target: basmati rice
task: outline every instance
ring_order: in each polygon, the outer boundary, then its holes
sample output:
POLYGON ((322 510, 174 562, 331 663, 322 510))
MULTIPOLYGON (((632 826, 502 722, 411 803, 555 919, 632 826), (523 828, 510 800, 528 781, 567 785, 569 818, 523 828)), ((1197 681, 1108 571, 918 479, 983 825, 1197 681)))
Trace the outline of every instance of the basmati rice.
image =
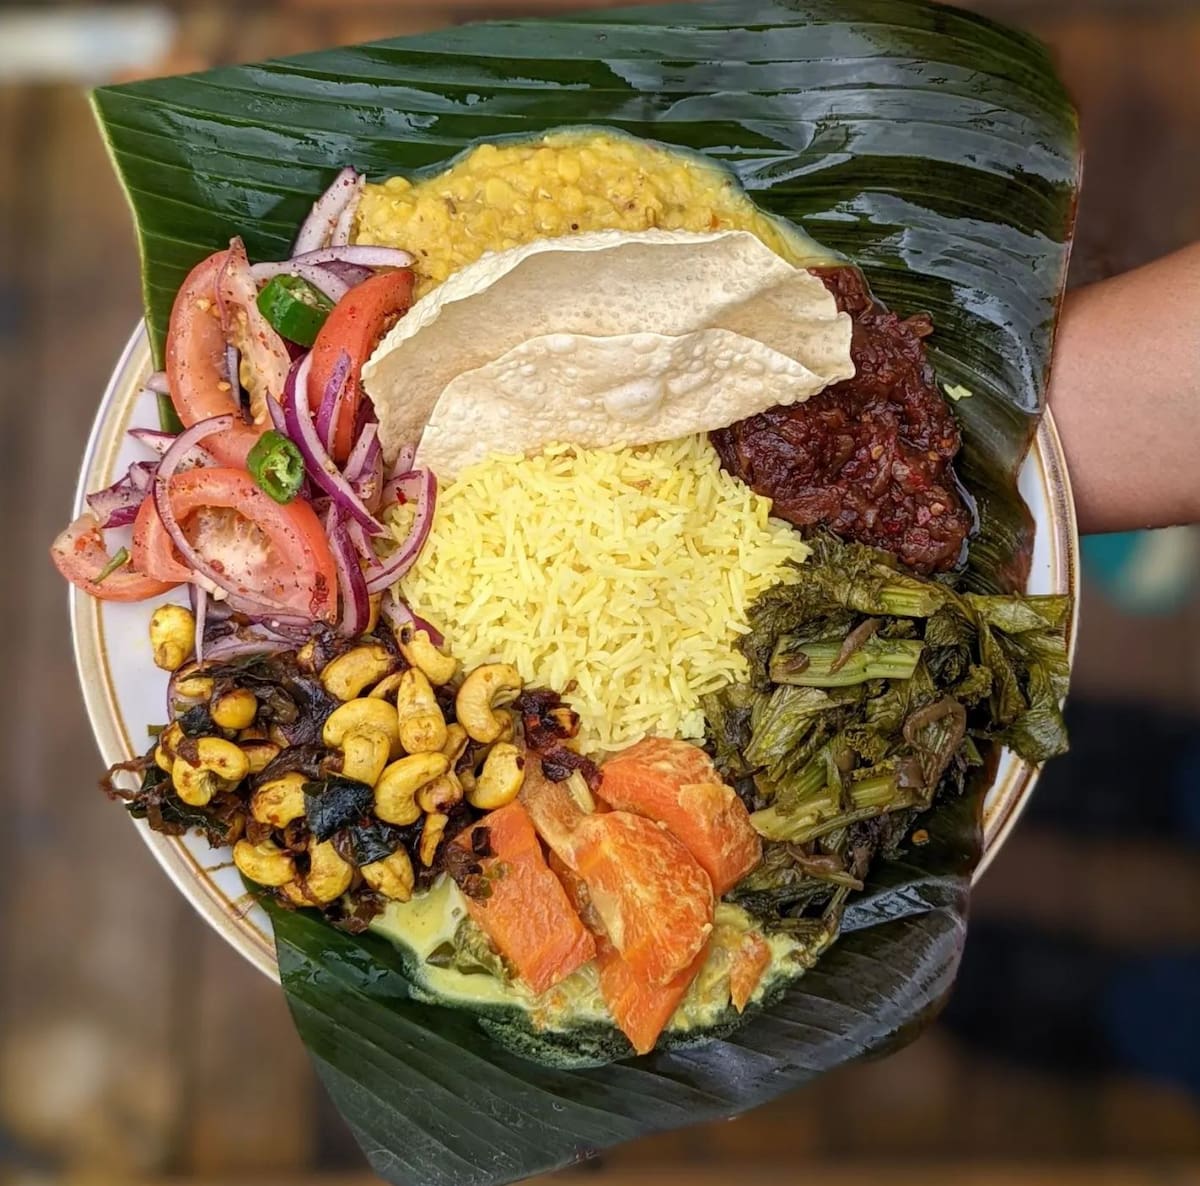
MULTIPOLYGON (((789 562, 805 560, 809 550, 790 526, 769 517, 771 503, 723 471, 705 435, 650 446, 604 449, 553 446, 535 457, 496 455, 473 465, 441 490, 432 530, 419 560, 400 583, 399 595, 446 634, 448 648, 468 669, 485 662, 510 661, 526 682, 560 690, 582 719, 580 739, 586 753, 612 752, 651 734, 699 739, 705 731, 699 697, 746 676, 746 661, 732 644, 747 628, 747 606, 768 587, 789 579, 789 562)), ((410 518, 401 507, 390 526, 403 540, 410 518)))

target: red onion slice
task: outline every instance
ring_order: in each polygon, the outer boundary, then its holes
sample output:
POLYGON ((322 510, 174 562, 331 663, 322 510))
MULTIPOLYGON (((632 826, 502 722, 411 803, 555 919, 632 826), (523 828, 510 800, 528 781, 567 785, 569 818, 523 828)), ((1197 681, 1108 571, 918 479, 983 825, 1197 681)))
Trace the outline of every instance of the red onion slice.
POLYGON ((362 266, 334 261, 324 265, 319 265, 325 270, 335 275, 349 286, 353 287, 369 278, 374 274, 372 269, 362 266))
POLYGON ((398 638, 405 629, 426 631, 432 643, 440 648, 444 643, 444 636, 431 623, 415 614, 408 606, 392 595, 384 595, 381 605, 381 613, 388 621, 398 638))
POLYGON ((204 645, 208 608, 210 598, 206 590, 199 586, 189 586, 195 590, 193 601, 193 608, 195 626, 194 635, 195 640, 194 645, 196 663, 204 663, 204 645))
POLYGON ((353 168, 347 167, 341 170, 327 189, 316 201, 301 227, 293 248, 293 255, 300 255, 320 247, 328 241, 343 210, 356 197, 361 185, 359 175, 353 168))
POLYGON ((142 504, 147 492, 134 489, 128 482, 126 478, 122 478, 119 482, 103 490, 88 494, 86 500, 101 529, 107 529, 132 525, 142 504))
POLYGON ((378 514, 382 505, 383 484, 381 454, 377 453, 362 474, 351 484, 367 508, 374 514, 378 514))
POLYGON ((137 505, 122 508, 109 514, 108 518, 100 523, 101 529, 112 529, 131 526, 135 523, 141 504, 145 497, 144 494, 137 505))
POLYGON ((148 493, 152 485, 154 477, 157 471, 157 463, 143 462, 135 462, 130 465, 127 475, 128 480, 133 488, 143 494, 148 493))
POLYGON ((256 282, 262 283, 281 275, 295 275, 300 277, 323 293, 335 304, 349 291, 350 285, 331 270, 322 267, 290 260, 280 262, 260 263, 252 266, 251 273, 256 282))
POLYGON ((365 425, 354 444, 346 463, 344 473, 348 481, 353 482, 360 478, 368 466, 374 454, 379 448, 377 438, 378 424, 373 422, 365 425))
POLYGON ((355 215, 365 183, 365 176, 359 174, 355 179, 352 195, 343 208, 336 221, 328 241, 330 246, 335 247, 348 245, 355 215))
POLYGON ((300 450, 312 480, 329 495, 338 508, 358 521, 370 535, 382 534, 384 529, 367 508, 330 457, 319 438, 309 405, 307 395, 311 358, 308 354, 290 373, 285 388, 284 411, 288 436, 300 450))
MULTIPOLYGON (((286 416, 280 403, 268 394, 266 401, 268 412, 274 429, 282 435, 287 436, 286 416)), ((297 367, 302 360, 298 360, 293 366, 293 370, 297 367)))
POLYGON ((202 421, 182 432, 160 463, 153 484, 152 495, 160 518, 184 564, 195 572, 194 580, 211 593, 220 593, 231 608, 241 612, 263 616, 278 615, 293 616, 291 608, 265 598, 257 598, 231 586, 224 574, 217 570, 192 546, 176 516, 169 495, 169 481, 191 449, 202 440, 215 433, 228 430, 235 422, 234 414, 227 414, 202 421))
POLYGON ((335 506, 331 505, 326 511, 323 522, 330 542, 337 572, 342 604, 342 610, 339 626, 340 632, 349 637, 355 637, 365 632, 370 618, 370 602, 358 556, 339 517, 335 506))
POLYGON ((379 566, 379 557, 369 539, 359 523, 352 521, 344 525, 351 542, 362 559, 368 562, 368 566, 379 566))
POLYGON ((241 386, 240 375, 240 354, 236 346, 230 343, 226 345, 225 358, 226 377, 234 392, 239 391, 241 386))
POLYGON ((426 469, 409 476, 419 481, 419 490, 415 491, 417 506, 416 516, 407 538, 392 555, 383 560, 379 560, 365 573, 368 593, 377 593, 386 590, 405 574, 416 560, 428 537, 432 524, 436 506, 437 484, 432 471, 426 469))
MULTIPOLYGON (((177 440, 177 435, 156 430, 135 428, 128 431, 128 435, 161 457, 166 455, 177 440)), ((181 462, 178 469, 215 466, 217 462, 214 456, 201 446, 194 446, 181 462)))
POLYGON ((416 444, 405 444, 401 449, 388 473, 389 481, 401 475, 412 472, 414 466, 416 450, 416 444))
POLYGON ((350 356, 344 349, 340 354, 324 390, 318 409, 315 425, 318 436, 328 451, 333 449, 333 429, 338 420, 338 414, 344 401, 350 365, 350 356))
MULTIPOLYGON (((280 641, 300 645, 313 635, 313 619, 291 615, 269 615, 262 617, 250 615, 237 615, 242 622, 227 622, 225 632, 231 629, 237 630, 243 637, 266 638, 272 641, 280 641)), ((220 603, 210 602, 209 617, 212 618, 215 606, 220 603)), ((227 619, 232 618, 233 614, 228 614, 227 619)))
MULTIPOLYGON (((205 616, 208 627, 215 623, 223 623, 232 615, 233 611, 227 604, 207 598, 207 606, 205 616)), ((199 598, 202 591, 199 586, 189 583, 187 587, 190 607, 194 615, 199 615, 199 598)), ((306 626, 312 626, 306 618, 306 626)))
POLYGON ((383 492, 383 505, 388 506, 394 502, 404 504, 415 501, 423 495, 426 470, 411 470, 397 473, 385 484, 383 492))
POLYGON ((235 633, 218 640, 207 647, 206 660, 207 665, 252 656, 265 656, 281 653, 295 649, 295 644, 291 642, 267 639, 244 639, 235 633))
POLYGON ((157 463, 133 462, 123 477, 109 487, 87 495, 87 502, 101 529, 107 529, 128 526, 133 523, 142 504, 150 489, 157 467, 157 463))
POLYGON ((414 257, 408 252, 397 248, 363 245, 346 245, 322 248, 295 255, 291 262, 312 265, 325 266, 333 263, 354 265, 370 268, 397 268, 410 266, 414 257))

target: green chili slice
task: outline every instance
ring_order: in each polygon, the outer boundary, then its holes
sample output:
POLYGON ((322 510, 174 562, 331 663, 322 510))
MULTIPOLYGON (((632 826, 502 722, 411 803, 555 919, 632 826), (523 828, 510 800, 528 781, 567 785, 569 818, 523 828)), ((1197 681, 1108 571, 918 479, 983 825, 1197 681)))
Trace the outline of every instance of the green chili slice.
POLYGON ((162 431, 175 435, 183 432, 185 428, 174 406, 170 395, 165 393, 157 393, 157 403, 160 427, 162 431))
POLYGON ((311 347, 327 317, 334 307, 333 302, 321 291, 299 276, 285 274, 272 278, 259 293, 257 299, 258 308, 277 332, 283 337, 301 346, 311 347))
POLYGON ((284 504, 293 500, 303 484, 305 476, 305 468, 302 455, 294 443, 273 428, 264 433, 251 449, 247 457, 247 467, 257 485, 275 501, 284 504))
POLYGON ((130 554, 127 548, 121 547, 114 555, 94 579, 94 584, 100 584, 116 571, 130 561, 130 554))

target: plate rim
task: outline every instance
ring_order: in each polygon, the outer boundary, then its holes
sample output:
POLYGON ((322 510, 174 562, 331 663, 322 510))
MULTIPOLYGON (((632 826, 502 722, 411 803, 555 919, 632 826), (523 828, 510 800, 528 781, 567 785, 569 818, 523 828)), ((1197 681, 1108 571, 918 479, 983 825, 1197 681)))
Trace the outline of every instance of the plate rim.
MULTIPOLYGON (((275 949, 270 936, 246 920, 255 900, 248 892, 233 900, 218 889, 181 838, 153 832, 144 821, 130 820, 157 861, 184 898, 221 937, 270 980, 280 981, 275 949)), ((68 595, 74 661, 92 734, 104 763, 109 766, 133 757, 107 674, 108 664, 98 602, 71 585, 68 595)), ((1039 423, 1030 454, 1037 457, 1053 538, 1054 578, 1072 596, 1072 610, 1067 630, 1068 662, 1073 669, 1079 622, 1079 534, 1066 457, 1049 407, 1039 423)), ((116 362, 92 422, 76 483, 72 515, 77 517, 86 510, 86 495, 94 487, 100 463, 118 448, 137 393, 153 366, 145 322, 139 320, 116 362)), ((984 849, 971 883, 976 884, 1009 837, 1027 806, 1042 770, 1021 759, 1013 759, 1003 784, 998 777, 987 793, 1000 799, 991 812, 983 812, 984 849)))

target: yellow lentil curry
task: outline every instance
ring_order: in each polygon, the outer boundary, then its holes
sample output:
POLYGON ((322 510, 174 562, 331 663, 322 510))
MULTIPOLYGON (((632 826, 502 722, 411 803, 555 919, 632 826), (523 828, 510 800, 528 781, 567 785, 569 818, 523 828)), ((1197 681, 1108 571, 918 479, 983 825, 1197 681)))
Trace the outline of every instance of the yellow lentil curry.
POLYGON ((828 253, 793 227, 759 211, 729 173, 699 157, 616 133, 553 132, 538 140, 477 146, 442 173, 414 180, 399 176, 365 187, 357 213, 356 243, 402 247, 414 255, 420 297, 487 252, 505 250, 540 239, 601 230, 643 231, 654 228, 686 231, 743 230, 753 233, 781 257, 796 265, 831 259, 828 253))

